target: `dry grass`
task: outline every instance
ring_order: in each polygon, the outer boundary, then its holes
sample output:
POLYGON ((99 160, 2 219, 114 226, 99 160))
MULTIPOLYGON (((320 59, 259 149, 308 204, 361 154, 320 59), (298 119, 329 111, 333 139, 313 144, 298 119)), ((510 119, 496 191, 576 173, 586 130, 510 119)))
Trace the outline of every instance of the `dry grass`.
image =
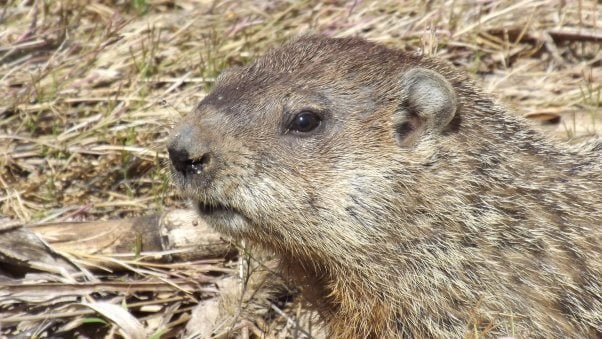
MULTIPOLYGON (((599 133, 602 126, 601 90, 602 68, 602 5, 592 0, 565 1, 555 0, 491 1, 487 0, 385 1, 280 1, 134 0, 88 2, 81 0, 0 0, 0 201, 0 220, 33 224, 46 221, 89 220, 137 215, 183 205, 170 189, 163 145, 172 123, 191 109, 209 90, 216 75, 225 67, 244 63, 286 38, 309 31, 338 36, 358 35, 396 47, 438 55, 471 72, 494 95, 521 114, 548 123, 547 131, 563 138, 577 140, 599 133)), ((76 298, 47 304, 24 300, 12 303, 0 302, 0 316, 69 312, 76 313, 47 320, 36 319, 0 326, 4 334, 19 333, 40 336, 62 329, 72 334, 83 328, 95 330, 95 335, 116 332, 108 318, 98 319, 90 308, 83 315, 73 308, 73 303, 93 299, 129 304, 144 325, 157 335, 180 335, 190 306, 210 293, 202 288, 193 293, 171 290, 169 302, 159 303, 158 320, 144 315, 140 304, 158 296, 152 292, 124 293, 107 291, 81 294, 76 298)), ((189 282, 209 271, 217 271, 225 264, 212 262, 200 269, 185 265, 133 268, 129 273, 98 275, 98 281, 170 281, 180 277, 189 282)), ((45 275, 43 281, 62 281, 45 275)), ((83 275, 75 281, 91 281, 83 275)))

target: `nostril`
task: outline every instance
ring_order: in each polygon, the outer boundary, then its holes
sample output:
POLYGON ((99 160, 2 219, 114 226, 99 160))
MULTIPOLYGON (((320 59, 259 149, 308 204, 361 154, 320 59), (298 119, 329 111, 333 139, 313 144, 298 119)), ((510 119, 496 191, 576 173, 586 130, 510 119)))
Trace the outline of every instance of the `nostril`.
POLYGON ((200 159, 196 160, 195 162, 204 166, 206 166, 205 167, 210 165, 212 160, 212 156, 210 152, 203 154, 200 159))
POLYGON ((209 153, 205 153, 198 159, 190 160, 189 164, 191 172, 198 174, 199 174, 209 166, 212 160, 211 154, 209 153))

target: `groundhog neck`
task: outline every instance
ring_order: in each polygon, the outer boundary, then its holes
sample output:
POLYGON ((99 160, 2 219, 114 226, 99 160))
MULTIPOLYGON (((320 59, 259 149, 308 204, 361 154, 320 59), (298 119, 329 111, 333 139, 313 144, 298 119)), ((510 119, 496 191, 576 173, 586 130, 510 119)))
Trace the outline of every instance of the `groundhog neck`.
MULTIPOLYGON (((481 246, 479 240, 486 236, 493 251, 519 251, 537 258, 542 247, 542 241, 538 234, 555 232, 549 225, 579 225, 598 212, 593 210, 600 202, 577 208, 573 204, 584 191, 570 191, 574 188, 581 190, 588 186, 586 171, 580 170, 578 156, 551 146, 536 132, 520 121, 508 116, 501 127, 497 116, 494 123, 482 123, 487 117, 478 117, 482 124, 456 136, 448 148, 443 140, 439 151, 429 163, 416 169, 411 182, 398 182, 400 194, 395 202, 395 215, 379 216, 382 225, 374 229, 386 230, 386 234, 374 234, 373 241, 366 243, 366 247, 347 252, 342 243, 338 257, 316 255, 312 258, 293 259, 287 254, 283 255, 285 265, 295 280, 304 282, 305 293, 312 302, 319 304, 336 295, 335 300, 350 300, 350 305, 318 307, 330 312, 340 306, 342 312, 353 303, 368 305, 390 301, 391 295, 400 296, 399 290, 406 288, 408 297, 416 293, 413 289, 421 284, 403 286, 398 277, 411 275, 427 284, 441 271, 453 269, 470 269, 471 263, 483 261, 474 249, 481 246), (485 140, 477 135, 481 133, 495 136, 485 140), (586 218, 575 213, 587 209, 586 218), (570 170, 569 162, 576 164, 574 169, 570 170), (366 286, 351 285, 361 283, 366 286)), ((378 222, 375 215, 373 220, 366 220, 369 225, 378 222)), ((593 197, 595 188, 591 187, 593 197)))
MULTIPOLYGON (((390 326, 390 316, 395 313, 391 303, 386 303, 388 292, 384 290, 380 291, 378 286, 382 283, 373 279, 378 270, 383 268, 377 268, 369 273, 365 270, 365 265, 360 269, 350 261, 354 259, 349 257, 349 265, 342 265, 324 261, 319 259, 308 261, 308 259, 280 253, 282 274, 296 286, 300 287, 305 301, 311 304, 312 308, 319 313, 322 320, 329 322, 335 319, 348 319, 348 326, 344 328, 330 328, 330 334, 337 338, 351 338, 363 333, 360 337, 380 337, 384 334, 383 330, 390 326), (374 336, 374 328, 379 329, 380 336, 374 336), (370 323, 370 327, 363 327, 370 323)), ((391 328, 391 334, 395 333, 395 329, 391 328)))

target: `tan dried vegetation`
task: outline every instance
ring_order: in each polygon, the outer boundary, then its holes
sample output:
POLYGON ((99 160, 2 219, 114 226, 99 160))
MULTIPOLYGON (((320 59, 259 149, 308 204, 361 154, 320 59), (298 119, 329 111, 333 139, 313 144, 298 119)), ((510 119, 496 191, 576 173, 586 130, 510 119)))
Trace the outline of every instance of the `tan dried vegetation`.
MULTIPOLYGON (((188 111, 207 93, 219 72, 226 67, 244 63, 290 37, 309 31, 336 36, 357 35, 395 47, 439 56, 472 73, 486 89, 516 111, 526 115, 558 138, 577 140, 600 133, 602 122, 602 5, 595 1, 530 0, 514 1, 477 0, 395 1, 284 1, 132 0, 110 1, 56 0, 0 0, 0 228, 17 222, 33 225, 41 222, 119 218, 184 205, 170 189, 164 142, 172 123, 188 111)), ((112 259, 126 271, 102 271, 67 277, 56 272, 0 279, 0 335, 42 337, 61 332, 65 336, 81 334, 96 337, 117 333, 132 337, 185 337, 184 326, 194 305, 215 295, 215 276, 238 276, 238 266, 225 260, 209 260, 201 263, 155 264, 148 262, 130 262, 112 259), (37 283, 37 288, 21 298, 18 290, 3 289, 2 283, 37 283)), ((241 317, 228 327, 235 336, 306 337, 310 330, 297 328, 298 306, 268 304, 267 309, 258 309, 255 317, 241 317)), ((81 265, 94 263, 90 256, 71 252, 68 256, 81 265)))

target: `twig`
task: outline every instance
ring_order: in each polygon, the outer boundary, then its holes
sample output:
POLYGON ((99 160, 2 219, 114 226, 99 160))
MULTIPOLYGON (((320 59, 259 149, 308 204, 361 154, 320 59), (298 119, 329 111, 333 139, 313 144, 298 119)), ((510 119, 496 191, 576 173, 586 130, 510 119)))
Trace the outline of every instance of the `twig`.
POLYGON ((552 29, 547 32, 555 41, 567 41, 565 40, 574 41, 601 42, 602 42, 602 30, 597 30, 581 28, 565 27, 561 27, 563 28, 552 29))

